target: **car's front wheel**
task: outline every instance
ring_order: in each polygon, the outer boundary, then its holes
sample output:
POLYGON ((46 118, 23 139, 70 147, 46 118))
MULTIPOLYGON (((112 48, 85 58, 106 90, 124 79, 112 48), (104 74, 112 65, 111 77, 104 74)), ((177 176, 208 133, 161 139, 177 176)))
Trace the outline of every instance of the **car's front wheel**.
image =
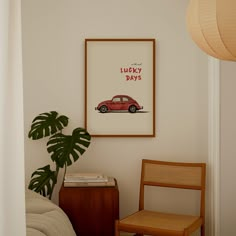
POLYGON ((103 105, 104 106, 101 106, 99 110, 100 110, 101 113, 106 113, 108 110, 107 106, 103 105))
POLYGON ((129 107, 129 112, 131 113, 135 113, 137 109, 136 106, 132 105, 129 107))

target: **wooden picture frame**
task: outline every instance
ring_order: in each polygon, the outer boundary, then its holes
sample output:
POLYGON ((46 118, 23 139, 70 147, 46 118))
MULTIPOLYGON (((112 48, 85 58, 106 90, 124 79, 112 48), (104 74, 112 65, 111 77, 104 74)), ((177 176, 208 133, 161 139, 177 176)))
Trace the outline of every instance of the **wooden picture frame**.
POLYGON ((85 39, 85 127, 92 136, 97 137, 155 137, 155 45, 155 39, 85 39))

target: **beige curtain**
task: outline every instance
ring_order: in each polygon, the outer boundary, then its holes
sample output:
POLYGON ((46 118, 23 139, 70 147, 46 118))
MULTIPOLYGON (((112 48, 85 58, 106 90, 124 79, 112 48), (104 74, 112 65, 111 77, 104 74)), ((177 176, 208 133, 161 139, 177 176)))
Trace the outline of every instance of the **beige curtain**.
POLYGON ((24 140, 23 117, 23 102, 22 69, 21 35, 21 0, 0 0, 0 236, 22 236, 26 235, 25 220, 25 199, 24 168, 24 140))

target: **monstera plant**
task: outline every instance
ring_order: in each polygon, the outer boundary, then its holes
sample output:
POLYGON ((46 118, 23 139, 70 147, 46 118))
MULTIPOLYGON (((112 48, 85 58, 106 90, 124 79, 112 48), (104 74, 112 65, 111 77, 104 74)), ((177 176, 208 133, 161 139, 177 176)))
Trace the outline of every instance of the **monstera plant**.
POLYGON ((45 196, 51 199, 54 188, 57 182, 57 180, 60 169, 64 169, 64 176, 67 166, 73 165, 73 162, 77 161, 82 154, 86 151, 90 144, 91 138, 90 134, 83 128, 76 128, 73 130, 71 135, 66 135, 61 132, 68 124, 69 118, 63 115, 59 115, 55 110, 50 112, 42 113, 35 117, 35 118, 32 122, 31 128, 29 132, 28 137, 33 140, 37 140, 42 138, 49 137, 47 144, 47 150, 50 155, 51 159, 55 164, 55 170, 51 170, 50 164, 45 166, 37 169, 36 171, 32 173, 30 182, 28 188, 45 196))

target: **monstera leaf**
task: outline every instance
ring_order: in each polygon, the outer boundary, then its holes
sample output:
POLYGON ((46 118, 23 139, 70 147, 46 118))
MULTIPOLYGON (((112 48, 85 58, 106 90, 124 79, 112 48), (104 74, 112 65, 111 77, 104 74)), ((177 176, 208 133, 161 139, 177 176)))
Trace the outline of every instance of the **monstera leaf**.
POLYGON ((68 125, 68 117, 64 116, 58 116, 58 113, 55 111, 50 111, 52 112, 43 113, 37 116, 32 122, 31 129, 29 132, 28 137, 34 139, 32 140, 36 140, 47 136, 52 135, 61 130, 68 125))
POLYGON ((52 136, 49 140, 47 144, 48 147, 47 150, 51 155, 51 159, 61 168, 62 168, 66 165, 67 166, 71 165, 74 162, 82 155, 89 146, 91 137, 87 131, 83 128, 77 128, 73 130, 72 135, 65 135, 61 133, 58 133, 52 136))
POLYGON ((32 173, 31 178, 30 184, 29 184, 28 188, 37 192, 46 197, 47 195, 51 200, 51 197, 53 190, 55 183, 56 185, 57 179, 56 172, 50 170, 50 165, 47 165, 43 167, 36 170, 36 171, 32 173))
POLYGON ((44 196, 48 196, 50 200, 51 199, 54 188, 57 182, 57 180, 60 170, 60 168, 64 169, 64 175, 67 169, 63 167, 68 166, 79 159, 79 158, 86 150, 89 147, 91 138, 90 134, 83 128, 76 128, 72 133, 72 135, 64 135, 61 130, 68 125, 68 117, 61 115, 59 116, 56 111, 52 111, 44 113, 40 114, 32 121, 31 128, 29 132, 28 137, 34 140, 49 136, 49 140, 47 144, 47 150, 51 157, 52 161, 54 161, 56 165, 56 170, 54 171, 51 170, 49 165, 43 167, 38 169, 32 174, 30 183, 28 188, 37 192, 44 196))

